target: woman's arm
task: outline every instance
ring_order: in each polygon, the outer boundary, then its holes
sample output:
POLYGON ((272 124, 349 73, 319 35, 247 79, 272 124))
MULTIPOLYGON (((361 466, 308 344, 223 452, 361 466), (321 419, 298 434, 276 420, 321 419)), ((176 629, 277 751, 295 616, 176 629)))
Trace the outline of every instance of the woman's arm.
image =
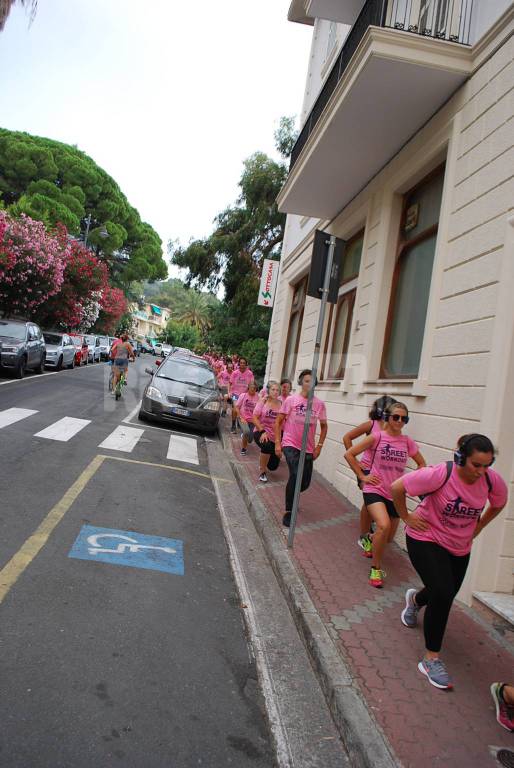
POLYGON ((409 513, 406 504, 406 492, 402 477, 394 482, 391 487, 392 497, 393 503, 400 518, 410 527, 416 530, 424 531, 429 529, 429 526, 427 522, 415 514, 409 513))
POLYGON ((476 526, 474 534, 475 539, 480 533, 492 520, 499 515, 502 510, 503 510, 504 506, 499 507, 495 507, 489 506, 485 512, 481 515, 476 526))
POLYGON ((373 422, 370 420, 354 428, 346 433, 343 437, 343 443, 346 450, 348 450, 352 447, 353 441, 359 437, 364 434, 368 434, 371 430, 373 426, 373 422))
POLYGON ((423 456, 419 450, 412 458, 415 462, 417 466, 418 469, 426 467, 426 462, 423 456))
POLYGON ((373 446, 375 441, 375 436, 370 435, 356 445, 346 451, 344 457, 345 459, 356 476, 361 482, 370 482, 371 476, 367 476, 364 474, 360 465, 356 458, 356 456, 362 453, 373 446))
POLYGON ((282 455, 281 441, 282 427, 283 422, 285 421, 286 415, 282 413, 279 413, 275 422, 275 453, 279 459, 282 455))

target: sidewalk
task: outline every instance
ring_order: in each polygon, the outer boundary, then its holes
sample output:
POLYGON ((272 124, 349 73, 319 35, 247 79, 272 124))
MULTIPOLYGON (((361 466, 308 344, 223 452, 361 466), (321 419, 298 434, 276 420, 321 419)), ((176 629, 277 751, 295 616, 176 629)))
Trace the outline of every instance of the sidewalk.
MULTIPOLYGON (((514 748, 514 736, 497 725, 489 687, 492 681, 514 680, 514 649, 464 605, 454 604, 445 639, 444 656, 456 687, 449 693, 431 687, 416 668, 424 649, 422 626, 414 630, 405 629, 400 620, 406 587, 420 584, 406 554, 394 544, 385 555, 384 567, 388 575, 383 590, 375 589, 367 584, 369 561, 362 557, 356 543, 358 536, 358 511, 315 472, 310 489, 301 495, 300 512, 293 551, 290 556, 316 608, 362 696, 367 707, 382 731, 398 764, 410 768, 434 766, 465 766, 469 768, 484 768, 497 765, 492 747, 514 748)), ((267 485, 258 482, 258 448, 250 446, 247 457, 239 456, 240 440, 225 433, 225 445, 232 447, 234 468, 238 477, 263 504, 276 531, 281 529, 287 468, 284 461, 276 472, 267 474, 270 481, 267 485)))

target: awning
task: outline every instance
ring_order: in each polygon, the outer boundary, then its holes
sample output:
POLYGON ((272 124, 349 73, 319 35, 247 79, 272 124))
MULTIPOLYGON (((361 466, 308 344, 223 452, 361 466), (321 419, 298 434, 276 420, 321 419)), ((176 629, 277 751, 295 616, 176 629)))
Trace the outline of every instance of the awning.
POLYGON ((151 307, 152 312, 156 315, 161 315, 161 308, 158 306, 154 305, 150 305, 151 307))

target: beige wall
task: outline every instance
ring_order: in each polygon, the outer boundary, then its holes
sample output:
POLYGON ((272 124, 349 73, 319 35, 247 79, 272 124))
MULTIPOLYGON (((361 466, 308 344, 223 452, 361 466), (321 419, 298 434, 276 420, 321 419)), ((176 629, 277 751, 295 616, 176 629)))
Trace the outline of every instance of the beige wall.
MULTIPOLYGON (((514 390, 514 86, 514 37, 504 43, 453 98, 326 229, 346 239, 365 227, 365 236, 345 381, 321 384, 317 394, 327 402, 329 437, 316 467, 357 505, 361 500, 353 476, 343 459, 341 437, 349 428, 365 420, 370 403, 384 391, 406 401, 413 415, 407 431, 415 438, 429 463, 450 459, 457 436, 470 431, 482 431, 491 436, 499 450, 497 467, 512 486, 514 482, 512 394, 514 390), (379 373, 399 225, 402 195, 442 161, 446 161, 444 192, 419 377, 413 381, 379 381, 379 373)), ((272 322, 267 376, 277 378, 281 373, 292 295, 292 286, 308 270, 314 221, 288 216, 278 289, 272 322)), ((468 599, 471 590, 514 592, 514 498, 505 514, 487 530, 475 549, 464 594, 468 599)), ((311 365, 319 302, 307 298, 296 370, 311 365)))

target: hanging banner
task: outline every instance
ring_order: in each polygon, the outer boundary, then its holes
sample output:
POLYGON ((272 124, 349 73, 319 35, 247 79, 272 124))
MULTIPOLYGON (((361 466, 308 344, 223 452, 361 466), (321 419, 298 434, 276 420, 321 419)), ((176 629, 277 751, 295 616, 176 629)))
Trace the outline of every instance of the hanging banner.
POLYGON ((278 277, 279 267, 279 262, 271 259, 264 259, 258 298, 258 305, 269 307, 273 307, 273 305, 278 277))

